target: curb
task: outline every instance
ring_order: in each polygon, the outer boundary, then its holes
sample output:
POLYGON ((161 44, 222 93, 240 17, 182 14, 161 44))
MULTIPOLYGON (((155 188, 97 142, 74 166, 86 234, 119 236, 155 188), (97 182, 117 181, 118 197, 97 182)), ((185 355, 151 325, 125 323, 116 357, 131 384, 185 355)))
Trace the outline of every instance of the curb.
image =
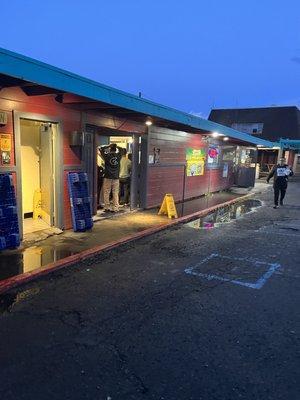
POLYGON ((178 218, 179 219, 169 221, 168 223, 159 225, 152 228, 145 229, 144 231, 133 234, 103 245, 93 247, 76 254, 67 257, 39 268, 33 271, 29 272, 9 278, 0 282, 0 295, 13 288, 15 288, 49 274, 60 269, 74 265, 81 261, 85 260, 106 251, 114 249, 120 246, 143 238, 181 224, 189 222, 195 219, 206 215, 214 211, 246 199, 258 193, 250 193, 222 203, 221 203, 203 210, 178 218))

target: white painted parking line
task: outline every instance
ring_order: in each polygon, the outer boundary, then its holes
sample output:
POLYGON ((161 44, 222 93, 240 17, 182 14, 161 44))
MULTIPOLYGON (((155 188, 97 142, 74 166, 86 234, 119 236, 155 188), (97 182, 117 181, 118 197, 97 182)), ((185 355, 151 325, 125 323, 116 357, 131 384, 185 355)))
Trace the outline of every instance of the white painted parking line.
POLYGON ((205 258, 195 265, 191 267, 185 269, 185 273, 196 276, 204 278, 208 280, 218 280, 224 282, 228 282, 239 285, 254 289, 261 289, 274 272, 278 270, 282 266, 278 263, 269 263, 255 259, 251 258, 239 258, 221 255, 216 253, 212 253, 211 255, 205 258), (267 269, 265 273, 261 276, 254 282, 248 282, 242 281, 238 279, 232 279, 222 276, 215 274, 210 274, 199 272, 197 269, 208 262, 214 258, 227 259, 234 261, 250 263, 253 267, 266 267, 267 269))

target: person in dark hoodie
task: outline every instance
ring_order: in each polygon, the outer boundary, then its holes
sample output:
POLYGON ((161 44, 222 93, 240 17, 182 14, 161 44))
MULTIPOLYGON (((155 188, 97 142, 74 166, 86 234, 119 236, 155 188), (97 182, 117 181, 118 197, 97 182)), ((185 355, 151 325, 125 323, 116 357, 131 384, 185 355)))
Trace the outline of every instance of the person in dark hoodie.
POLYGON ((288 177, 293 175, 293 171, 292 170, 286 163, 286 162, 285 158, 280 158, 279 163, 280 164, 275 165, 272 170, 269 174, 267 178, 267 181, 269 184, 269 180, 273 177, 274 200, 274 207, 272 207, 276 209, 278 208, 278 204, 279 196, 280 194, 280 205, 283 206, 283 200, 285 196, 287 188, 288 182, 288 177))
POLYGON ((108 146, 102 146, 100 149, 100 153, 105 163, 104 178, 103 186, 104 200, 104 206, 105 212, 119 212, 119 183, 120 163, 122 156, 122 148, 118 147, 114 142, 108 146), (110 194, 112 191, 113 203, 113 208, 114 209, 110 210, 110 194))

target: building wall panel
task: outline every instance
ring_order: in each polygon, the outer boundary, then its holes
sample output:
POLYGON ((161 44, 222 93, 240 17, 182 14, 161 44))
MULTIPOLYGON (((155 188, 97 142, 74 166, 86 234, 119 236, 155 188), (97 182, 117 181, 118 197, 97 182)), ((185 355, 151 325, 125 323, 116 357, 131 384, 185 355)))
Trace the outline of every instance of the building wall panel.
POLYGON ((148 180, 147 207, 159 206, 165 193, 172 193, 176 202, 184 199, 189 199, 203 195, 209 192, 224 190, 232 186, 234 178, 233 167, 232 162, 228 162, 229 166, 228 174, 228 178, 223 178, 223 164, 221 161, 219 168, 213 169, 209 169, 205 167, 204 175, 190 177, 186 176, 185 168, 186 158, 186 149, 190 148, 207 150, 207 144, 200 133, 188 133, 180 131, 176 131, 169 129, 154 127, 149 128, 149 138, 148 155, 154 155, 154 149, 160 149, 159 162, 154 165, 148 165, 148 180))

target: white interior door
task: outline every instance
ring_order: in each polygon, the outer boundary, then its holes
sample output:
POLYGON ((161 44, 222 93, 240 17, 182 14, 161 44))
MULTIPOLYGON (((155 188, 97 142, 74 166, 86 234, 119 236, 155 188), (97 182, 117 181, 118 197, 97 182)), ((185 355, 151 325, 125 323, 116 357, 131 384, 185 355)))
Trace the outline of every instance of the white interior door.
POLYGON ((53 155, 52 136, 53 136, 51 124, 42 124, 40 131, 40 178, 41 200, 42 218, 48 225, 53 226, 53 155))

